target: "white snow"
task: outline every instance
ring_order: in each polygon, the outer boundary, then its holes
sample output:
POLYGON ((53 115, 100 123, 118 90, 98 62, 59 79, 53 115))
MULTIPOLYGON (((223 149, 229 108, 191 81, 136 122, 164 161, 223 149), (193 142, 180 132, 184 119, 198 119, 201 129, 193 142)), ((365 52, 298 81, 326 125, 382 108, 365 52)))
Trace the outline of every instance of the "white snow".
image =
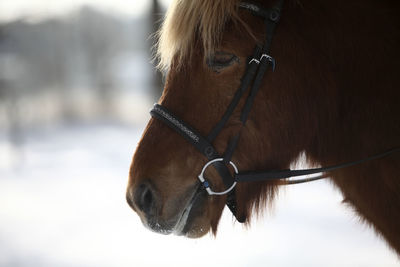
POLYGON ((119 125, 99 124, 62 126, 48 130, 36 130, 29 133, 24 146, 19 152, 13 149, 4 136, 0 136, 0 243, 0 266, 84 266, 130 267, 153 266, 347 266, 400 266, 398 258, 370 228, 360 224, 349 209, 341 205, 341 195, 326 181, 322 181, 286 187, 282 192, 273 211, 268 211, 266 216, 254 223, 250 229, 244 229, 239 223, 234 223, 229 211, 224 212, 216 240, 209 236, 195 240, 170 235, 166 236, 153 233, 143 227, 138 217, 125 203, 125 190, 131 157, 138 142, 144 125, 134 128, 119 125))

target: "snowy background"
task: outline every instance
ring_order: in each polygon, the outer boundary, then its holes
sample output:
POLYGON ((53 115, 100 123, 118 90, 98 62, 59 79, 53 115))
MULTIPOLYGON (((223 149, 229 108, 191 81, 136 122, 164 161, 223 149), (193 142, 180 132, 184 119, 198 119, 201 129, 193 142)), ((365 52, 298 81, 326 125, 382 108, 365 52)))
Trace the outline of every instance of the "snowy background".
MULTIPOLYGON (((342 205, 340 193, 327 181, 284 187, 273 210, 269 210, 247 230, 234 221, 229 211, 224 212, 217 237, 208 236, 194 240, 173 236, 165 236, 153 233, 143 227, 139 219, 126 203, 125 192, 131 158, 149 116, 148 111, 159 94, 151 64, 147 37, 152 27, 146 24, 151 12, 151 1, 58 1, 51 4, 46 1, 2 0, 0 4, 0 131, 0 267, 35 267, 50 266, 59 267, 224 266, 400 266, 400 260, 370 228, 360 223, 349 208, 342 205), (89 22, 107 21, 109 33, 115 32, 113 27, 119 27, 126 36, 112 35, 123 45, 111 47, 100 35, 86 40, 88 31, 78 26, 89 22), (53 48, 56 53, 45 62, 37 61, 29 52, 42 53, 40 48, 47 45, 43 58, 52 46, 57 45, 62 36, 52 35, 62 29, 71 34, 74 45, 60 50, 53 48), (39 62, 46 74, 58 67, 54 80, 40 77, 39 62), (59 51, 70 51, 63 57, 73 65, 60 65, 59 51), (110 55, 99 62, 93 60, 99 54, 110 55), (90 46, 103 39, 103 46, 90 46), (84 54, 97 49, 100 53, 84 54), (81 9, 82 4, 91 5, 81 9)), ((167 5, 169 1, 162 1, 161 9, 167 5)))

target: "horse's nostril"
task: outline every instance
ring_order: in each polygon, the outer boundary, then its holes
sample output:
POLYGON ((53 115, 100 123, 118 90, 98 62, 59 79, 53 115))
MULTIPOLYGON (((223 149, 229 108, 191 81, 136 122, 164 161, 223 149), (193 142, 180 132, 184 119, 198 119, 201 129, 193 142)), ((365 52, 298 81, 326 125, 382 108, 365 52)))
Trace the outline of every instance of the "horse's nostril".
POLYGON ((146 188, 147 189, 143 192, 141 201, 142 205, 142 207, 143 211, 147 213, 150 209, 152 205, 153 199, 152 193, 151 193, 150 189, 146 188))
POLYGON ((136 190, 134 200, 135 198, 135 203, 139 209, 148 215, 151 213, 154 207, 154 195, 152 190, 149 185, 145 184, 141 184, 136 190))

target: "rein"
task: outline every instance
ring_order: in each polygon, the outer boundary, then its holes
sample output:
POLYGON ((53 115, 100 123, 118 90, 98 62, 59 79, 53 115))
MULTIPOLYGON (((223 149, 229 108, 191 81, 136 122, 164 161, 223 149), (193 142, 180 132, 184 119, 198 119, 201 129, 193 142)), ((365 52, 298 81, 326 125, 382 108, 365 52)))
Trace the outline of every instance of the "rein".
MULTIPOLYGON (((272 180, 280 180, 292 177, 321 173, 331 171, 348 167, 384 157, 395 152, 400 152, 400 148, 396 148, 359 160, 331 166, 319 168, 295 170, 287 170, 252 172, 241 173, 236 166, 231 160, 240 138, 241 129, 244 128, 256 95, 261 85, 267 69, 271 67, 273 72, 275 68, 275 59, 269 55, 273 34, 280 18, 283 4, 283 0, 279 0, 277 4, 270 9, 264 9, 254 4, 245 2, 240 3, 239 7, 245 9, 258 16, 264 19, 266 33, 266 37, 263 46, 256 45, 252 56, 249 60, 240 85, 220 121, 216 124, 207 137, 203 137, 199 132, 167 109, 156 103, 150 112, 151 116, 163 122, 178 133, 190 143, 209 160, 204 166, 198 178, 209 195, 223 195, 227 194, 226 204, 238 221, 242 223, 247 219, 244 217, 238 217, 236 207, 235 187, 238 182, 248 182, 272 180), (233 113, 242 97, 249 87, 250 91, 240 114, 241 128, 230 140, 226 149, 221 157, 212 144, 215 139, 219 134, 233 113), (211 189, 210 183, 204 176, 205 170, 211 165, 215 168, 222 180, 226 190, 221 192, 216 192, 211 189), (233 177, 228 167, 230 164, 234 170, 233 177)), ((284 180, 281 184, 297 184, 316 180, 326 178, 325 174, 320 176, 294 180, 284 180)))

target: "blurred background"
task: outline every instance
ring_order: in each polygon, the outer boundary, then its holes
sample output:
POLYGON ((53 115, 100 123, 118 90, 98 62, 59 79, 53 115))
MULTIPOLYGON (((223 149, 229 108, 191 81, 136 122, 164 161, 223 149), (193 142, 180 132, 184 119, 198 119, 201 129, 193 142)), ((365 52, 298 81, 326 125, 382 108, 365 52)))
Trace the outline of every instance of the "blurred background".
POLYGON ((144 228, 138 218, 124 201, 130 161, 141 134, 149 118, 148 111, 161 94, 163 80, 151 62, 152 33, 157 29, 170 0, 138 0, 132 1, 112 0, 0 0, 0 266, 220 266, 400 266, 398 258, 370 228, 360 224, 350 209, 341 204, 342 196, 326 181, 285 188, 274 209, 270 209, 248 230, 235 223, 228 212, 224 212, 217 239, 209 236, 196 240, 155 234, 144 228))

